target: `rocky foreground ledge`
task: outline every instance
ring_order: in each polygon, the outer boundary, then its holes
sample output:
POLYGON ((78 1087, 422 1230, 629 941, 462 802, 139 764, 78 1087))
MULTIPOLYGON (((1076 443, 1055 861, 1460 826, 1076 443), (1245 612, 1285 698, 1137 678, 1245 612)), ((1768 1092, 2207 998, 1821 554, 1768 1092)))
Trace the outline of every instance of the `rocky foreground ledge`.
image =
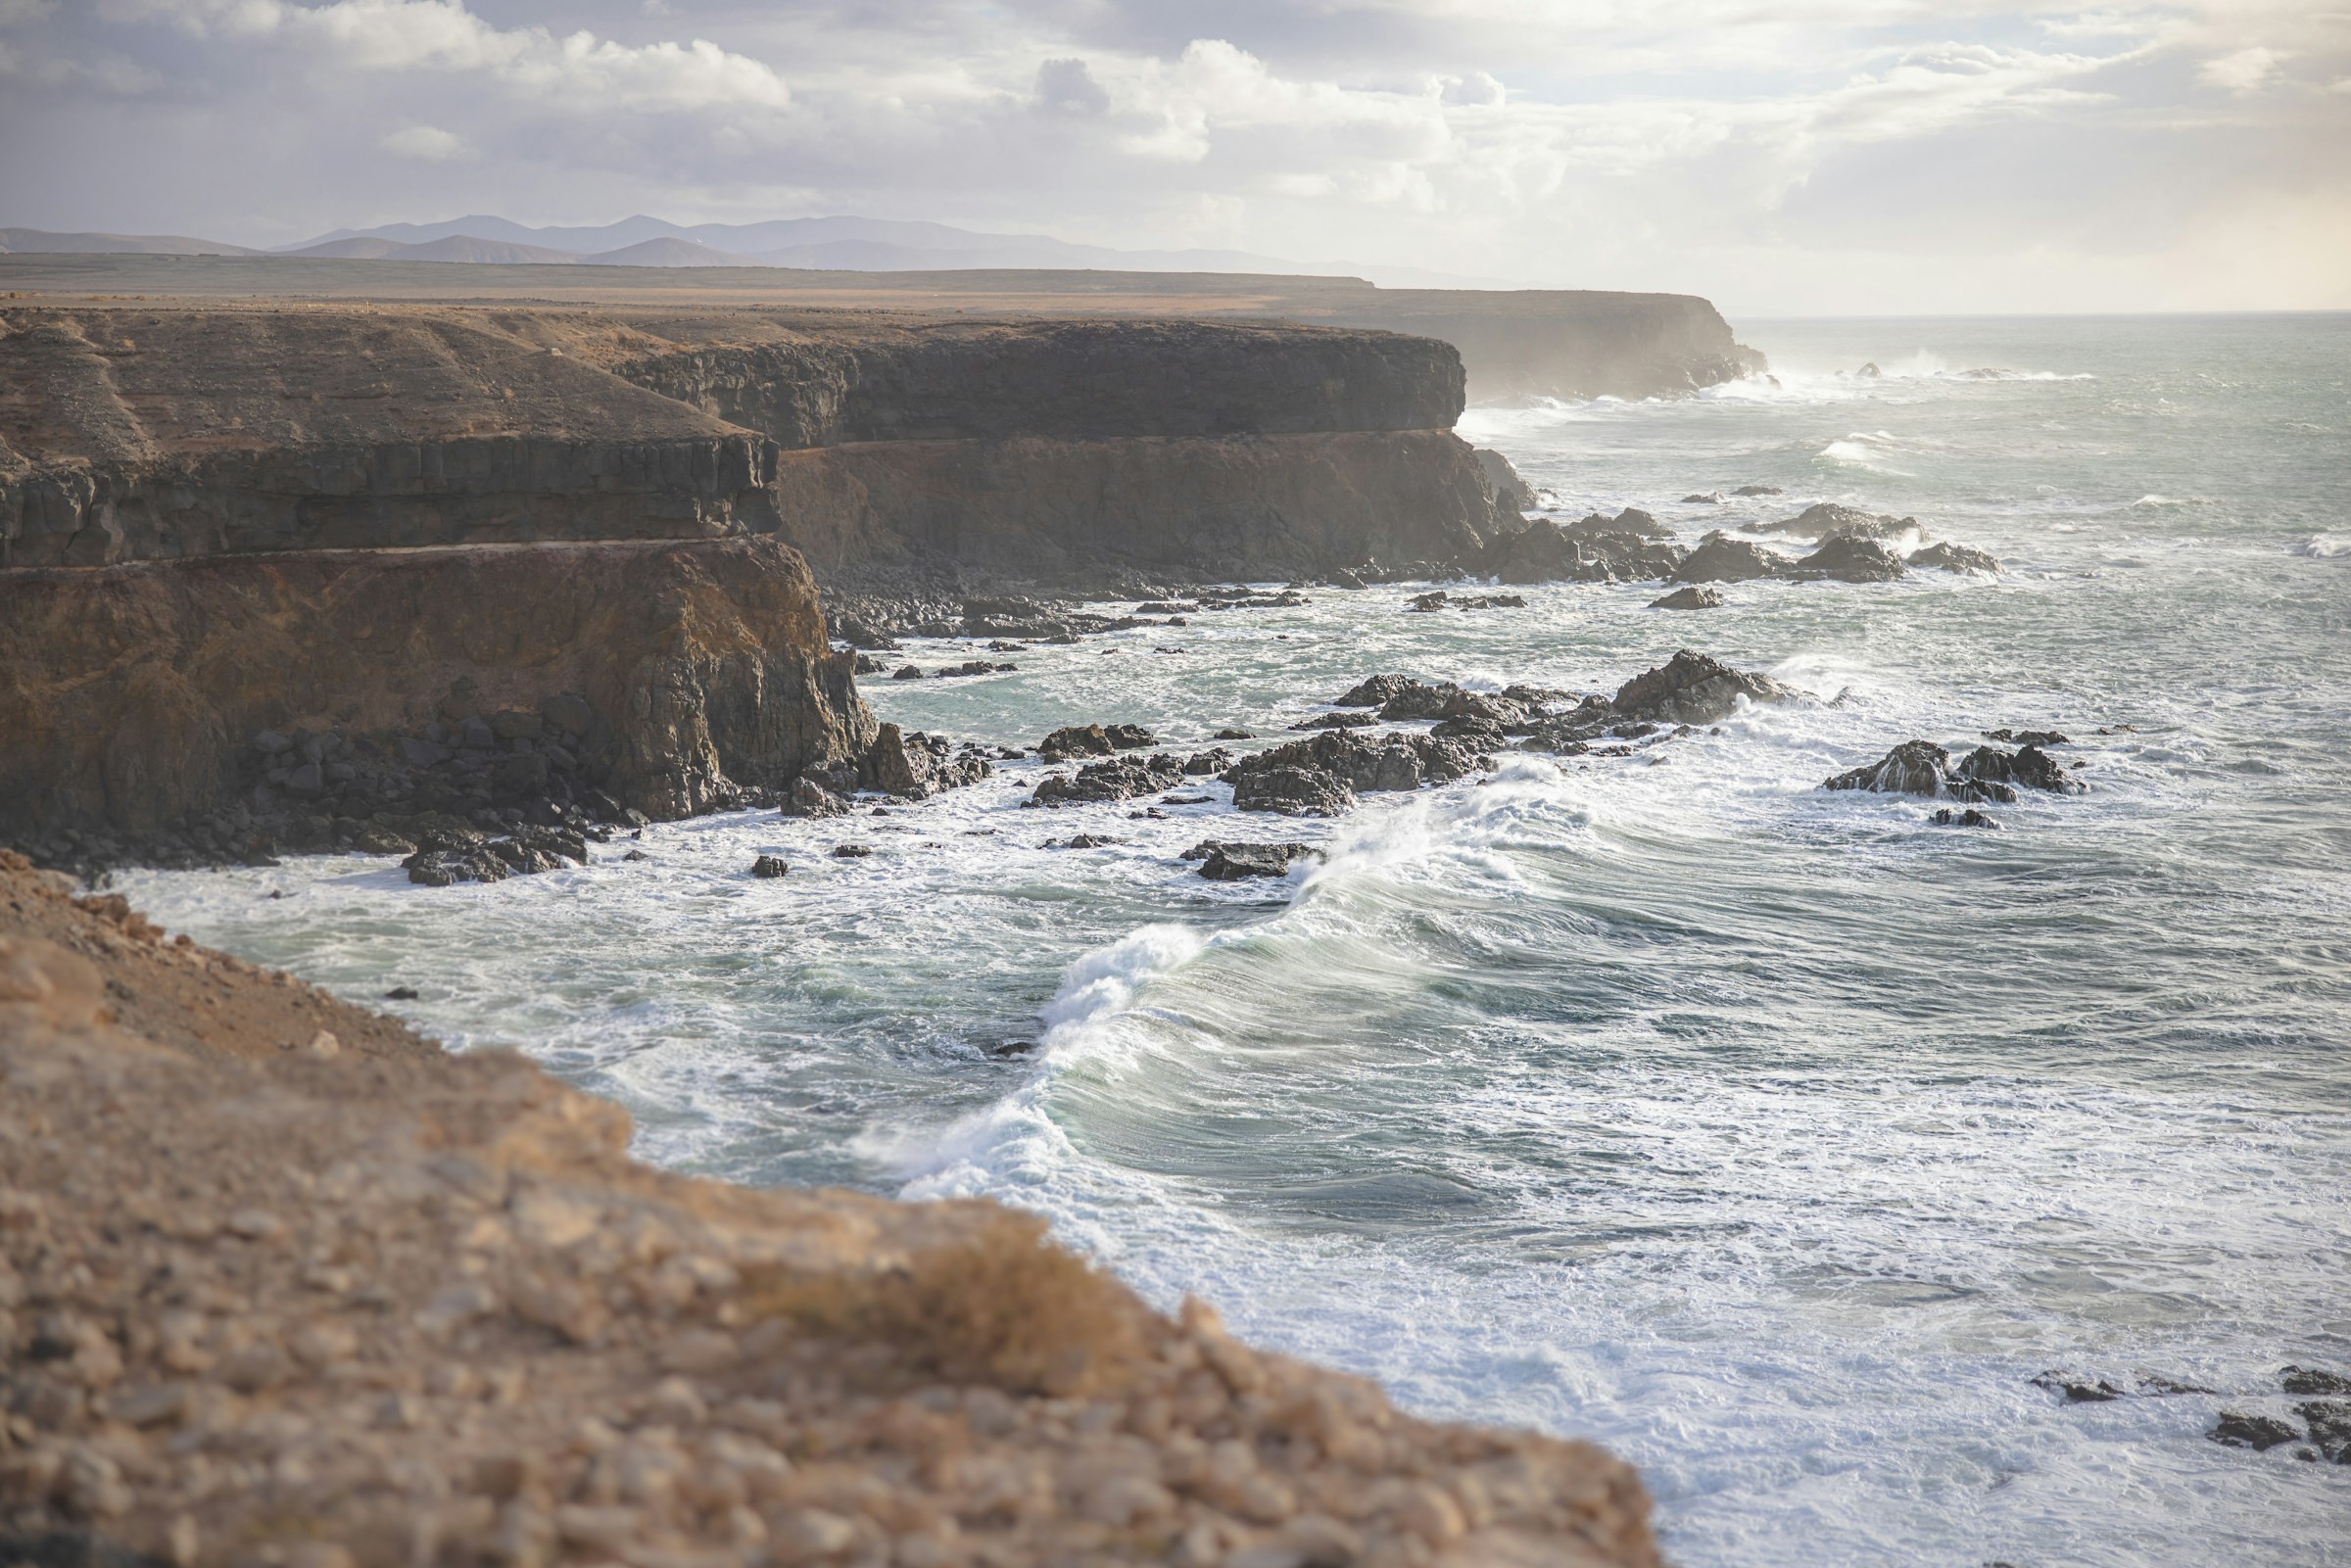
POLYGON ((1196 1302, 1172 1320, 1048 1240, 1036 1219, 985 1203, 901 1204, 837 1191, 752 1191, 666 1174, 631 1161, 627 1115, 502 1053, 453 1058, 395 1022, 155 928, 118 897, 74 899, 67 879, 0 853, 0 1562, 215 1564, 899 1565, 1148 1563, 1271 1568, 1411 1565, 1656 1565, 1645 1495, 1632 1469, 1590 1445, 1409 1419, 1368 1383, 1250 1350, 1196 1302))

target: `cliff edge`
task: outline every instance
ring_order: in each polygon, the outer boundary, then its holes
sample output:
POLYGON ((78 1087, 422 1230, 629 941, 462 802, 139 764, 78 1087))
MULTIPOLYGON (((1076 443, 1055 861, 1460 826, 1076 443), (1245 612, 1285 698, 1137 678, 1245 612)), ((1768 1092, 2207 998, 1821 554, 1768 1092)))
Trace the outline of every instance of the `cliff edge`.
POLYGON ((458 1057, 300 983, 159 932, 118 897, 72 900, 67 881, 0 851, 0 1560, 344 1568, 444 1564, 875 1565, 1175 1564, 1189 1568, 1657 1567, 1643 1490, 1631 1469, 1590 1445, 1413 1420, 1367 1383, 1250 1350, 1192 1302, 1173 1320, 1046 1239, 1035 1219, 984 1202, 903 1205, 840 1191, 750 1191, 658 1172, 628 1159, 629 1117, 504 1053, 458 1057))

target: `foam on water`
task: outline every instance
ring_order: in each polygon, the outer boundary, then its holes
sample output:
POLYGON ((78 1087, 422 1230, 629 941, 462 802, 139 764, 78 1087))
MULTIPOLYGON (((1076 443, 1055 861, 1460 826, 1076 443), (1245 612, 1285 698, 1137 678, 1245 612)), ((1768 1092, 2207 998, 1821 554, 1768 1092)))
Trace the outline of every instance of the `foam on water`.
MULTIPOLYGON (((1811 692, 1622 759, 1511 757, 1480 783, 1367 801, 1341 823, 1235 817, 1221 784, 1198 805, 1022 810, 1041 764, 888 816, 810 824, 746 813, 647 830, 649 856, 475 888, 413 889, 370 860, 125 880, 167 922, 366 999, 399 981, 425 993, 401 1009, 460 1044, 515 1043, 632 1107, 649 1157, 745 1181, 840 1181, 913 1197, 986 1194, 1034 1209, 1159 1302, 1200 1293, 1259 1341, 1374 1374, 1413 1409, 1597 1437, 1643 1466, 1671 1560, 1694 1566, 2344 1561, 2345 1469, 2222 1449, 2203 1438, 2222 1406, 2286 1414, 2274 1375, 2288 1360, 2351 1371, 2351 673, 2338 564, 2350 493, 2339 395, 2343 321, 2288 322, 1770 323, 1744 335, 1797 370, 1689 400, 1473 410, 1463 433, 1506 450, 1563 514, 1640 504, 1682 533, 1760 527, 1823 499, 1899 515, 2004 559, 1997 580, 1923 571, 1893 585, 1737 583, 1703 616, 1647 610, 1655 585, 1540 585, 1524 610, 1410 615, 1396 587, 1022 651, 1013 675, 881 685, 869 698, 905 726, 1021 744, 1067 721, 1132 719, 1182 749, 1234 723, 1271 736, 1368 672, 1604 690, 1690 643, 1811 692), (1819 790, 1819 781, 1914 735, 1961 750, 1988 729, 2056 727, 2091 792, 1994 807, 1995 832, 1931 828, 1932 801, 1819 790), (1207 837, 1306 838, 1328 852, 1278 882, 1209 883, 1176 854, 1207 837), (2068 1406, 2028 1380, 2053 1366, 2130 1386, 2142 1373, 2220 1392, 2068 1406), (2058 365, 2057 371, 1974 378, 1949 366, 2058 365), (756 852, 792 862, 779 882, 747 879, 756 852), (1080 832, 1125 840, 1104 850, 1046 849, 1080 832), (1750 483, 1785 494, 1682 504, 1750 483)), ((909 649, 926 669, 973 656, 953 641, 909 649)))

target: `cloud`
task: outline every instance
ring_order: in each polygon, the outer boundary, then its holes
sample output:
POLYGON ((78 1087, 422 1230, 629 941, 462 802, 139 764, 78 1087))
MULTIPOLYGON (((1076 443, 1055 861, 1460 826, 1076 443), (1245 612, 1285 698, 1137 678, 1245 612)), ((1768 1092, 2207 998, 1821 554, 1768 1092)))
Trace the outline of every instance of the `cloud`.
POLYGON ((2239 94, 2250 94, 2262 91, 2287 56, 2263 46, 2254 46, 2207 61, 2200 69, 2199 77, 2209 85, 2239 94))
POLYGON ((1074 58, 1049 59, 1039 67, 1036 81, 1036 97, 1041 106, 1056 113, 1096 117, 1110 108, 1109 95, 1091 74, 1084 61, 1074 58))
MULTIPOLYGON (((471 209, 534 222, 596 222, 639 210, 695 222, 848 211, 1152 249, 1214 244, 1311 261, 1338 257, 1566 285, 1746 289, 1817 309, 1849 274, 1922 279, 1921 308, 2057 283, 2054 250, 2184 256, 2186 231, 2229 211, 2302 212, 2281 233, 2335 234, 2351 186, 2335 149, 2350 137, 2351 37, 2304 0, 1698 0, 1648 8, 1617 0, 0 0, 0 171, 11 221, 57 227, 169 229, 265 241, 471 209), (1983 263, 2031 247, 2032 274, 1983 263)), ((2235 271, 2265 289, 2323 268, 2235 271)), ((2084 259, 2078 276, 2121 275, 2084 259)))
POLYGON ((427 124, 414 124, 387 134, 378 143, 383 149, 402 157, 429 163, 446 163, 469 156, 469 151, 459 137, 449 131, 427 124))

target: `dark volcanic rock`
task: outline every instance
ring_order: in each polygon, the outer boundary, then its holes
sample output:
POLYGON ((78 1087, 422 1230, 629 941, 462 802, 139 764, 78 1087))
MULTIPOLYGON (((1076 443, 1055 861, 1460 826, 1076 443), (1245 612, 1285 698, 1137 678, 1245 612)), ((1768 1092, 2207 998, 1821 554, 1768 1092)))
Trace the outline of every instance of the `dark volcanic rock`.
POLYGON ((1087 756, 1110 756, 1120 751, 1149 748, 1155 743, 1154 736, 1140 726, 1121 723, 1109 725, 1068 726, 1049 734, 1038 748, 1040 757, 1049 762, 1060 762, 1087 756))
POLYGON ((831 851, 833 858, 853 859, 870 857, 874 852, 871 846, 854 843, 842 843, 835 846, 831 851))
POLYGON ((778 857, 763 854, 756 857, 750 869, 750 875, 756 879, 769 879, 785 878, 789 872, 789 864, 778 857))
POLYGON ((785 815, 814 818, 830 818, 847 814, 851 808, 849 801, 840 794, 814 779, 804 775, 792 784, 782 811, 785 815))
POLYGON ((1822 502, 1812 505, 1794 518, 1759 526, 1755 531, 1787 534, 1823 540, 1836 535, 1874 539, 1895 538, 1919 528, 1915 518, 1872 513, 1840 503, 1822 502))
POLYGON ((1662 530, 1649 514, 1629 509, 1614 519, 1594 516, 1566 526, 1542 518, 1519 530, 1500 535, 1460 564, 1470 574, 1515 585, 1559 581, 1605 582, 1648 580, 1670 574, 1684 557, 1681 547, 1653 537, 1662 530))
POLYGON ((1842 533, 1829 537, 1816 550, 1793 563, 1790 576, 1853 583, 1895 581, 1906 574, 1904 560, 1874 539, 1842 533))
POLYGON ((1668 663, 1626 682, 1611 699, 1615 711, 1624 718, 1663 724, 1708 725, 1732 714, 1742 697, 1753 702, 1781 702, 1803 694, 1766 676, 1741 671, 1713 658, 1681 648, 1668 663))
POLYGON ((2324 1370, 2288 1365, 2280 1370, 2280 1381, 2283 1392, 2290 1395, 2351 1396, 2351 1378, 2324 1370))
POLYGON ((2102 1379, 2095 1379, 2052 1371, 2042 1373, 2029 1381, 2035 1386, 2063 1395, 2067 1402, 2105 1402, 2126 1398, 2125 1391, 2102 1379))
POLYGON ((1179 784, 1186 775, 1184 762, 1169 754, 1160 754, 1147 758, 1116 758, 1082 767, 1075 777, 1051 773, 1038 783, 1028 804, 1045 806, 1115 801, 1162 791, 1179 784))
POLYGON ((1999 823, 1974 807, 1969 807, 1955 814, 1950 808, 1941 808, 1929 820, 1935 825, 1966 828, 1998 829, 1999 823))
POLYGON ((1292 731, 1313 731, 1371 727, 1380 722, 1375 716, 1359 712, 1340 712, 1320 715, 1289 726, 1292 731))
POLYGON ((2351 1402, 2315 1401, 2296 1405, 2296 1412, 2307 1423, 2310 1440, 2325 1460, 2339 1464, 2351 1464, 2351 1402))
POLYGON ((1722 607, 1726 601, 1718 591, 1694 585, 1683 587, 1653 601, 1648 607, 1655 609, 1683 610, 1701 610, 1722 607))
POLYGON ((1321 853, 1313 847, 1299 842, 1203 841, 1179 858, 1203 861, 1197 875, 1210 879, 1232 880, 1254 878, 1277 878, 1285 875, 1293 861, 1321 853))
MULTIPOLYGON (((1405 676, 1389 674, 1369 677, 1332 701, 1332 706, 1354 708, 1382 706, 1401 691, 1419 684, 1405 676)), ((1248 738, 1244 735, 1232 738, 1248 738)))
POLYGON ((1718 533, 1709 536, 1672 570, 1668 580, 1675 583, 1735 582, 1786 576, 1794 563, 1788 556, 1749 541, 1731 539, 1718 533))
POLYGON ((1981 782, 2019 785, 2056 793, 2082 793, 2087 788, 2036 744, 2027 744, 2013 754, 1991 744, 1973 749, 1952 770, 1960 778, 1981 782))
POLYGON ((2210 1440, 2228 1446, 2245 1448, 2260 1451, 2296 1440, 2299 1435, 2289 1423, 2271 1417, 2232 1411, 2223 1411, 2215 1428, 2207 1435, 2210 1440))
POLYGON ((1731 492, 1733 496, 1742 498, 1779 495, 1783 493, 1779 487, 1753 484, 1739 487, 1731 492))
POLYGON ((906 736, 895 724, 880 724, 875 739, 857 765, 860 784, 907 799, 922 799, 945 789, 967 785, 991 775, 992 765, 983 749, 968 743, 959 750, 942 737, 917 733, 906 736))
POLYGON ((1945 796, 1967 802, 1998 801, 2013 804, 2017 798, 2014 788, 2001 781, 1959 778, 1950 773, 1948 752, 1923 738, 1900 742, 1877 763, 1858 767, 1825 781, 1822 787, 1833 790, 1855 790, 1945 796))
POLYGON ((2004 571, 2001 563, 1987 551, 1969 546, 1948 543, 1937 543, 1912 551, 1907 558, 1907 564, 1913 568, 1938 569, 1949 571, 1998 574, 2004 571))
POLYGON ((1472 454, 1493 493, 1496 516, 1501 519, 1512 518, 1537 504, 1536 493, 1524 481, 1505 454, 1488 449, 1473 449, 1472 454))
POLYGON ((1318 768, 1269 767, 1250 770, 1234 780, 1234 802, 1236 809, 1247 811, 1271 811, 1290 815, 1336 816, 1357 804, 1356 794, 1343 778, 1318 768))

